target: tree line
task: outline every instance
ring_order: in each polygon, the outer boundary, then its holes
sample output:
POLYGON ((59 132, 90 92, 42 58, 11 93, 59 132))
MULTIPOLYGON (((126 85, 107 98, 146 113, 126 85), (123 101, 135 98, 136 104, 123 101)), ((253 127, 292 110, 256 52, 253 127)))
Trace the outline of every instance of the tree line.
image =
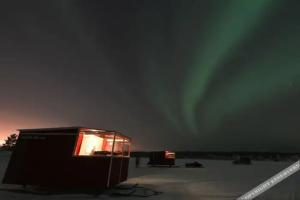
POLYGON ((8 136, 6 140, 5 138, 5 141, 0 148, 2 150, 12 151, 14 148, 16 144, 18 138, 18 134, 12 134, 8 136))

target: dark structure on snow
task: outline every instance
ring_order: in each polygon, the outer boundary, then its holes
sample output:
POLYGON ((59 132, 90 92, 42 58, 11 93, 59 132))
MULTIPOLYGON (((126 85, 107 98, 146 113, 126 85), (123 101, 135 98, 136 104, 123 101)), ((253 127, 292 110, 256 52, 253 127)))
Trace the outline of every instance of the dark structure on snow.
POLYGON ((159 151, 155 152, 150 152, 149 155, 149 160, 148 165, 155 166, 171 166, 175 165, 175 153, 170 151, 159 151))
POLYGON ((15 148, 13 152, 2 183, 12 184, 31 185, 57 187, 71 187, 102 188, 111 187, 127 179, 130 153, 130 143, 131 139, 117 132, 98 129, 94 129, 78 127, 70 127, 66 128, 54 128, 32 129, 25 129, 21 130, 15 148))

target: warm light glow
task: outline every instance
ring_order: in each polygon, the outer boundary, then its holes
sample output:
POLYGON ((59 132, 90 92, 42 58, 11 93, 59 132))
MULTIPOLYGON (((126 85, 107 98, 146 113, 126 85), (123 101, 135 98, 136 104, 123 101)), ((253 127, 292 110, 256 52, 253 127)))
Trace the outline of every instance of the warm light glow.
POLYGON ((91 155, 96 151, 101 151, 101 149, 103 145, 103 140, 102 138, 95 135, 87 134, 88 135, 83 135, 83 138, 79 155, 91 155))
MULTIPOLYGON (((115 139, 116 142, 123 142, 123 139, 115 139)), ((113 142, 113 139, 107 139, 107 141, 112 142, 113 142)))
POLYGON ((88 132, 84 131, 86 132, 80 132, 80 133, 78 137, 74 153, 75 156, 112 156, 110 155, 119 156, 124 156, 129 157, 130 153, 130 147, 129 149, 130 144, 129 142, 125 142, 125 140, 126 139, 119 136, 114 136, 114 134, 100 133, 88 132), (112 154, 112 149, 114 149, 113 153, 112 154), (114 144, 114 140, 113 138, 115 138, 115 142, 114 144))
MULTIPOLYGON (((53 126, 54 125, 46 122, 40 121, 40 119, 30 116, 27 115, 29 113, 26 113, 26 117, 22 117, 22 115, 18 114, 12 114, 4 112, 1 109, 0 116, 1 121, 0 132, 0 143, 6 139, 9 135, 14 134, 19 134, 18 129, 28 128, 47 127, 53 126)), ((56 126, 61 126, 58 122, 56 126)))
POLYGON ((174 152, 166 151, 165 152, 165 158, 168 159, 175 159, 175 153, 174 152))

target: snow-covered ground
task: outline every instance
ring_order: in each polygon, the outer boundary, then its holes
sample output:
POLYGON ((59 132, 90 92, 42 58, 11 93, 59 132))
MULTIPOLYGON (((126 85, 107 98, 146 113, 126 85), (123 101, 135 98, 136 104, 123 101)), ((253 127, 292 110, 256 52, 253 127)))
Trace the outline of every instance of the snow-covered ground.
MULTIPOLYGON (((163 192, 160 195, 148 197, 148 199, 173 200, 188 199, 188 200, 195 199, 204 200, 235 199, 242 194, 246 192, 260 183, 283 169, 293 162, 253 162, 251 166, 234 165, 229 161, 199 160, 204 166, 204 168, 185 168, 183 163, 194 161, 196 159, 177 159, 175 163, 179 166, 175 168, 150 168, 146 167, 147 159, 142 159, 142 163, 140 168, 134 168, 134 160, 131 161, 128 181, 124 184, 133 184, 137 183, 142 186, 158 191, 163 192)), ((45 196, 47 195, 40 195, 26 194, 15 192, 11 192, 1 189, 6 188, 16 188, 16 186, 5 185, 0 184, 0 200, 22 200, 31 199, 35 200, 62 199, 77 199, 81 200, 90 199, 111 199, 115 198, 120 199, 138 199, 141 197, 112 197, 104 194, 97 197, 85 194, 64 194, 45 196)), ((300 200, 300 181, 299 174, 295 174, 255 199, 278 200, 300 200)), ((6 152, 0 152, 0 175, 1 181, 4 174, 10 155, 6 152)))

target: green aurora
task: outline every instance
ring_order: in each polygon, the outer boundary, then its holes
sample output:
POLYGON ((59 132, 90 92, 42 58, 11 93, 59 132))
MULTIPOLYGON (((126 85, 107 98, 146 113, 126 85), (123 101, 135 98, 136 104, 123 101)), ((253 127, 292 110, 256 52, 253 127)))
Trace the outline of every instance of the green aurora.
POLYGON ((221 12, 216 16, 214 16, 208 27, 204 27, 205 35, 204 43, 200 44, 197 50, 192 64, 188 69, 186 80, 184 83, 183 98, 183 103, 182 107, 185 121, 192 132, 197 132, 196 110, 197 106, 201 101, 203 99, 209 83, 216 72, 222 65, 225 59, 230 56, 242 41, 254 33, 256 26, 258 26, 267 13, 265 9, 270 9, 270 5, 273 1, 266 0, 244 1, 235 0, 237 1, 228 1, 221 12))
POLYGON ((272 18, 282 11, 283 1, 260 0, 250 1, 232 0, 234 1, 214 2, 208 5, 209 9, 214 9, 214 12, 202 14, 196 9, 202 6, 195 1, 193 5, 181 3, 173 7, 176 17, 172 18, 172 27, 165 27, 166 22, 158 22, 144 40, 145 55, 155 55, 151 57, 145 56, 144 64, 146 67, 144 73, 145 86, 148 97, 171 125, 177 130, 201 135, 201 131, 215 131, 228 116, 237 115, 256 103, 271 100, 276 97, 285 96, 292 90, 299 87, 299 76, 300 70, 298 66, 299 58, 297 50, 299 41, 297 34, 300 30, 293 30, 293 24, 284 31, 280 30, 272 36, 260 40, 259 34, 267 29, 268 23, 272 23, 272 18), (213 83, 218 82, 218 78, 226 70, 234 67, 238 69, 221 84, 216 86, 211 93, 213 83), (186 32, 192 32, 193 49, 189 50, 183 48, 189 36, 186 32), (177 59, 176 54, 183 54, 184 50, 189 53, 187 63, 177 59), (172 36, 167 36, 171 43, 166 43, 166 39, 161 31, 166 29, 171 29, 172 36), (199 29, 193 20, 199 17, 199 29), (178 66, 181 66, 180 71, 178 76, 178 66), (204 24, 202 17, 206 16, 204 24), (259 44, 252 45, 254 41, 259 44))

